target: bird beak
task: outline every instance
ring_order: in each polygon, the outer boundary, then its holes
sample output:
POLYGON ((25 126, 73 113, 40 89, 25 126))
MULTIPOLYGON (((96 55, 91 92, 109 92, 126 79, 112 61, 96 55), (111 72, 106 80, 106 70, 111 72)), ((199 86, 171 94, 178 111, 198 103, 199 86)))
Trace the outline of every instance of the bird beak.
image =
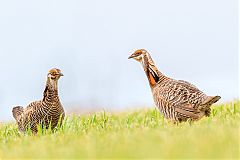
POLYGON ((59 76, 65 76, 61 73, 59 73, 59 76))
POLYGON ((131 59, 135 57, 136 56, 132 55, 127 58, 130 59, 131 59))

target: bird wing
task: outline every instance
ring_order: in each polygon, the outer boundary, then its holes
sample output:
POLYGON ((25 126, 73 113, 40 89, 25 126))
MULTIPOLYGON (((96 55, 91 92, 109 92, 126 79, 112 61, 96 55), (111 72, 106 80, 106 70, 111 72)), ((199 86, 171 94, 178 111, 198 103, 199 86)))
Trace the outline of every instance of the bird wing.
POLYGON ((200 110, 198 108, 199 104, 202 104, 202 99, 206 95, 193 85, 188 82, 184 81, 173 80, 169 80, 166 84, 157 89, 159 91, 158 96, 161 101, 162 106, 165 105, 169 106, 174 108, 174 110, 179 116, 187 118, 198 119, 199 117, 200 110))
POLYGON ((26 108, 25 110, 24 108, 24 113, 23 120, 25 129, 26 128, 30 125, 31 128, 36 127, 36 126, 40 121, 42 119, 42 115, 40 111, 41 105, 41 101, 37 101, 30 103, 26 108))
POLYGON ((27 115, 31 114, 39 108, 40 108, 40 103, 41 105, 40 101, 35 101, 31 103, 25 108, 24 113, 26 115, 27 115))

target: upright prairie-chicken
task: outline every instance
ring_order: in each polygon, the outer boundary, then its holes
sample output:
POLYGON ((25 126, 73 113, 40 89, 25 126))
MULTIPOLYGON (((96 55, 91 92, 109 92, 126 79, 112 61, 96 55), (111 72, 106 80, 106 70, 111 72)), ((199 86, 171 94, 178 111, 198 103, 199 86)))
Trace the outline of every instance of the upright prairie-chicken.
POLYGON ((180 122, 189 120, 198 120, 204 116, 209 116, 211 112, 210 106, 221 98, 220 96, 208 96, 197 88, 197 87, 188 82, 181 80, 175 80, 164 75, 158 70, 153 61, 149 53, 145 49, 141 49, 134 52, 129 58, 130 59, 132 58, 136 60, 141 63, 147 76, 151 89, 155 103, 158 108, 165 118, 169 119, 175 122, 180 122))
POLYGON ((28 105, 25 109, 22 107, 18 106, 13 108, 12 112, 15 119, 17 123, 19 131, 21 132, 25 132, 29 128, 31 129, 33 133, 37 133, 37 126, 41 124, 41 125, 45 125, 46 128, 49 128, 50 123, 53 130, 57 125, 59 123, 61 124, 63 119, 64 119, 65 114, 58 95, 58 82, 59 78, 63 75, 59 69, 54 68, 50 70, 47 76, 47 80, 42 100, 33 102, 28 105))

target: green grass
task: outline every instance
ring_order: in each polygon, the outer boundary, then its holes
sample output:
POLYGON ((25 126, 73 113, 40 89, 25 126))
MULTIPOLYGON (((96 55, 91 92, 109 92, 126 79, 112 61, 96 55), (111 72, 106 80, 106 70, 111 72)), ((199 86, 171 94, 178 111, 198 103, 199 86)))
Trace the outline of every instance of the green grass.
POLYGON ((63 126, 53 133, 49 130, 34 136, 29 133, 25 135, 19 135, 15 124, 1 124, 0 129, 0 158, 9 159, 19 158, 23 159, 30 158, 40 158, 44 159, 59 158, 69 159, 78 158, 88 158, 92 159, 101 158, 116 158, 120 159, 133 158, 156 158, 179 159, 183 158, 194 159, 192 158, 203 159, 207 158, 210 159, 216 158, 229 159, 239 159, 240 121, 240 101, 214 106, 211 117, 202 119, 192 124, 186 123, 175 125, 165 120, 156 109, 145 109, 132 112, 118 113, 112 114, 103 112, 79 117, 77 116, 71 116, 66 118, 63 126))

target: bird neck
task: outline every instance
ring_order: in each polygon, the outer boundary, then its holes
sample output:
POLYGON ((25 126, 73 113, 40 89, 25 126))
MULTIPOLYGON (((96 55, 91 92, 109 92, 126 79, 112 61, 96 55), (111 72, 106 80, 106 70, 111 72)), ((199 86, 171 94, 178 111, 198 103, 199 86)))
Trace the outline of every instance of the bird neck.
POLYGON ((145 53, 147 54, 143 57, 142 64, 142 65, 146 74, 151 88, 155 86, 156 84, 161 82, 165 79, 168 78, 162 74, 157 68, 151 57, 149 53, 145 53))
POLYGON ((58 99, 58 82, 57 80, 53 80, 49 78, 48 77, 46 84, 46 86, 44 92, 44 96, 43 101, 51 102, 52 100, 57 99, 58 99))

